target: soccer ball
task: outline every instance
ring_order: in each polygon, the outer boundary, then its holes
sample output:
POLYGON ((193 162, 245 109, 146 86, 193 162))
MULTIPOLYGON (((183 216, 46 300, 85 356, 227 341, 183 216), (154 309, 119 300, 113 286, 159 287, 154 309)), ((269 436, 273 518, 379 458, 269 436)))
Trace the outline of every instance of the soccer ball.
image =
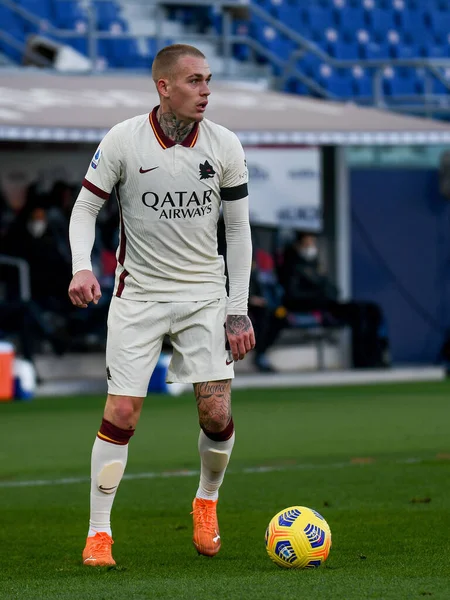
POLYGON ((286 568, 294 568, 298 569, 319 567, 328 557, 331 547, 331 532, 329 526, 323 517, 317 512, 309 508, 301 506, 292 506, 281 511, 272 518, 266 530, 265 537, 266 548, 269 556, 278 566, 286 568))

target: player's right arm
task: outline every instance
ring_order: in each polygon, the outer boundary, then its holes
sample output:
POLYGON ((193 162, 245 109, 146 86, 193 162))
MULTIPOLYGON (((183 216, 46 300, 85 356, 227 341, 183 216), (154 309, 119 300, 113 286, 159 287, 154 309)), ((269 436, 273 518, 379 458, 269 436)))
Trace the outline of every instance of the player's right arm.
POLYGON ((92 159, 73 209, 71 216, 69 228, 69 237, 72 256, 72 269, 73 277, 68 291, 71 302, 76 306, 84 308, 93 301, 96 305, 101 296, 100 284, 92 271, 91 254, 95 239, 95 226, 97 217, 100 210, 115 184, 120 180, 122 168, 118 143, 117 126, 108 132, 97 149, 92 159))

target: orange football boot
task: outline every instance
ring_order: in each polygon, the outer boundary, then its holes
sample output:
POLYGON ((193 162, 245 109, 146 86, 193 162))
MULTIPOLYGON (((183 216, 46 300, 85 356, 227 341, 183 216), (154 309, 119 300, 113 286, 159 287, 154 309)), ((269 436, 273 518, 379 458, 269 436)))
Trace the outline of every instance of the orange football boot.
POLYGON ((210 556, 216 555, 220 549, 221 545, 217 516, 216 511, 218 501, 209 500, 195 497, 192 505, 193 525, 193 543, 199 554, 210 556))
POLYGON ((87 538, 85 547, 82 554, 83 564, 89 566, 113 566, 117 564, 112 557, 111 547, 113 543, 112 537, 105 532, 97 532, 95 535, 87 538))

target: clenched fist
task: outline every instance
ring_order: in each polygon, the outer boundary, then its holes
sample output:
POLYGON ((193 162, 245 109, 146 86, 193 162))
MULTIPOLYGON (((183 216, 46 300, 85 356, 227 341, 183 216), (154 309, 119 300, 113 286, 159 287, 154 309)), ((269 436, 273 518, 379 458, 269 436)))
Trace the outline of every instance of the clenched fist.
POLYGON ((73 277, 69 287, 68 294, 73 305, 82 308, 86 308, 91 301, 96 305, 101 297, 100 286, 97 279, 91 270, 79 270, 73 277))

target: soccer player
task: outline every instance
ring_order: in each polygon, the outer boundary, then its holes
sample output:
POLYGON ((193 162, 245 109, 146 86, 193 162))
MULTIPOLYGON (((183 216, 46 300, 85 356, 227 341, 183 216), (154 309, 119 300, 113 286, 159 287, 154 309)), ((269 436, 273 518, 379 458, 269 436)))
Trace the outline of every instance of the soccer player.
POLYGON ((234 133, 204 118, 210 92, 211 73, 204 54, 192 46, 177 44, 163 48, 155 57, 152 74, 161 103, 148 114, 137 116, 116 125, 107 133, 94 154, 72 213, 69 231, 73 262, 73 277, 68 291, 73 305, 84 308, 91 302, 97 303, 101 295, 100 286, 92 271, 90 256, 94 241, 96 217, 114 187, 119 204, 120 229, 115 286, 109 310, 106 361, 108 392, 103 419, 93 447, 91 464, 90 524, 82 561, 87 566, 113 565, 110 515, 115 495, 126 466, 129 441, 135 431, 153 370, 157 362, 165 334, 170 336, 174 351, 168 371, 168 382, 192 383, 197 403, 200 428, 198 447, 201 465, 199 486, 193 501, 193 544, 200 554, 213 556, 219 551, 221 543, 216 511, 218 495, 231 454, 235 438, 230 395, 234 361, 242 359, 255 345, 253 327, 247 315, 248 290, 252 256, 247 187, 248 175, 243 148, 234 133), (226 229, 229 294, 227 299, 223 258, 217 253, 217 225, 221 204, 226 229))

